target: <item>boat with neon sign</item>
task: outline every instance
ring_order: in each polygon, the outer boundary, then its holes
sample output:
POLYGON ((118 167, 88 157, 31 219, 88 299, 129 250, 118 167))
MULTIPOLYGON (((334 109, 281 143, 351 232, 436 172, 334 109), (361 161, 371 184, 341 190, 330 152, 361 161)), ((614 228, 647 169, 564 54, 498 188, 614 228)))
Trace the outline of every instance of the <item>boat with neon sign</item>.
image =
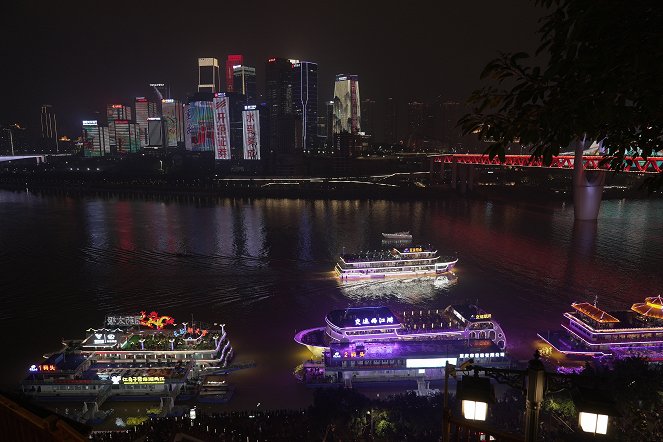
POLYGON ((404 278, 451 272, 458 261, 458 258, 449 256, 440 256, 435 248, 428 246, 413 246, 409 247, 392 248, 388 250, 354 253, 356 254, 341 254, 335 268, 335 272, 341 280, 374 279, 380 279, 390 277, 404 278))
MULTIPOLYGON (((152 312, 142 312, 138 315, 110 315, 106 317, 102 328, 89 328, 84 339, 66 341, 62 350, 47 356, 44 360, 29 367, 27 377, 21 382, 21 390, 26 396, 39 400, 81 401, 95 404, 93 408, 97 409, 107 400, 161 400, 165 397, 172 401, 182 393, 189 395, 198 383, 207 375, 226 368, 233 358, 233 350, 224 324, 218 323, 209 324, 199 321, 176 323, 173 317, 152 312)), ((82 413, 81 421, 93 418, 82 413)))
POLYGON ((445 363, 459 364, 472 358, 483 365, 500 366, 510 363, 506 353, 507 342, 505 334, 498 322, 490 314, 470 305, 452 305, 444 309, 403 311, 397 314, 387 307, 353 307, 332 311, 325 316, 325 326, 303 330, 295 334, 295 341, 306 347, 321 360, 304 363, 299 376, 309 384, 318 380, 322 383, 343 383, 347 385, 357 381, 388 381, 420 378, 426 381, 443 379, 445 363))
POLYGON ((598 307, 596 301, 592 304, 587 302, 575 303, 571 305, 573 310, 562 314, 567 321, 561 324, 562 329, 558 330, 538 333, 539 337, 557 351, 568 356, 584 358, 642 356, 646 357, 651 361, 663 361, 663 297, 660 295, 646 298, 643 302, 633 304, 628 311, 605 311, 598 307))

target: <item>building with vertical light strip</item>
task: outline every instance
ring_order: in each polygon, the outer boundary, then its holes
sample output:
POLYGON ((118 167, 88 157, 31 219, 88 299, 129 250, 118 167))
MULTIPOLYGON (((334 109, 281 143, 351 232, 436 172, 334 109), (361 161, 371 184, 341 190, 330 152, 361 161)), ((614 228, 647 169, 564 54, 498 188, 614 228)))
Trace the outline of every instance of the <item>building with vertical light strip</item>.
MULTIPOLYGON (((234 66, 242 66, 244 63, 243 59, 243 55, 236 54, 234 55, 228 55, 226 62, 226 92, 239 92, 236 87, 235 83, 234 66)), ((255 69, 254 72, 255 75, 255 69)))
POLYGON ((233 77, 234 87, 233 89, 235 93, 243 94, 246 98, 245 100, 247 105, 252 105, 256 104, 257 100, 256 71, 254 67, 252 67, 241 65, 235 65, 233 68, 233 77))
POLYGON ((259 112, 255 105, 247 105, 242 113, 243 129, 243 159, 248 160, 260 160, 260 121, 259 112))
POLYGON ((297 119, 296 124, 301 125, 301 130, 297 131, 302 141, 298 143, 305 153, 313 152, 316 146, 317 138, 318 90, 317 92, 318 74, 318 68, 317 63, 290 59, 293 71, 292 80, 293 110, 297 119))
POLYGON ((220 80, 219 75, 219 64, 217 59, 209 57, 207 58, 198 58, 198 92, 204 92, 215 93, 219 91, 219 84, 220 80))
POLYGON ((41 108, 41 113, 40 117, 41 121, 41 136, 43 141, 45 141, 47 149, 52 149, 58 152, 58 138, 56 117, 52 105, 43 104, 41 108))
POLYGON ((135 116, 136 124, 138 124, 139 134, 140 146, 144 147, 148 145, 148 119, 157 116, 157 104, 149 101, 146 97, 136 97, 135 102, 135 116))
POLYGON ((334 134, 349 133, 353 135, 359 134, 361 127, 361 120, 360 99, 358 77, 357 75, 347 75, 341 74, 336 76, 334 91, 334 121, 333 130, 334 134))

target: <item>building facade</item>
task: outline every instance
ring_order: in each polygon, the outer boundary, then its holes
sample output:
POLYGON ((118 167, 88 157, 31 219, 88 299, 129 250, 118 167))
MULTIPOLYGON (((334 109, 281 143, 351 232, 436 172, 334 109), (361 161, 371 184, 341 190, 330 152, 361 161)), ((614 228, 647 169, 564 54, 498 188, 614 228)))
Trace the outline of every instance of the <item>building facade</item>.
POLYGON ((237 55, 228 55, 226 62, 226 92, 238 92, 234 82, 234 66, 242 66, 244 63, 243 59, 243 55, 235 54, 237 55))
POLYGON ((255 105, 257 101, 256 70, 252 67, 241 65, 237 65, 233 67, 233 75, 232 80, 234 84, 233 89, 235 93, 243 94, 245 97, 247 105, 255 105))
POLYGON ((198 58, 198 92, 202 92, 215 93, 219 91, 220 78, 219 77, 219 64, 217 59, 209 57, 207 58, 198 58))
POLYGON ((183 105, 180 101, 173 99, 162 99, 162 121, 165 128, 166 136, 165 145, 168 147, 173 148, 184 142, 184 109, 183 105))
POLYGON ((349 75, 341 74, 336 76, 334 91, 334 134, 338 134, 346 132, 357 136, 361 130, 361 115, 360 102, 359 83, 357 75, 349 75))
POLYGON ((296 117, 296 123, 301 126, 301 130, 297 130, 299 137, 301 141, 297 143, 306 154, 315 151, 317 140, 317 120, 318 98, 318 67, 316 63, 291 59, 293 83, 292 89, 293 99, 293 110, 296 117))

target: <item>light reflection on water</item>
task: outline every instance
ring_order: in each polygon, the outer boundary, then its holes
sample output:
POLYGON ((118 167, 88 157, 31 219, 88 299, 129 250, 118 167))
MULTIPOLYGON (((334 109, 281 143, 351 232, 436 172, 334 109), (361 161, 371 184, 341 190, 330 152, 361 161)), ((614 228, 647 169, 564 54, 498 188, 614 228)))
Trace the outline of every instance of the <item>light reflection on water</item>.
POLYGON ((647 296, 659 293, 659 268, 662 261, 663 201, 606 201, 603 205, 599 224, 574 224, 571 205, 556 202, 535 204, 473 201, 462 199, 414 202, 262 199, 258 200, 163 200, 80 198, 0 192, 0 287, 3 348, 11 348, 1 373, 5 386, 13 386, 40 354, 58 349, 61 337, 81 337, 86 328, 100 325, 105 314, 155 310, 175 316, 225 322, 239 358, 257 361, 258 367, 235 376, 241 385, 232 403, 238 409, 261 401, 265 407, 300 406, 310 399, 310 392, 295 382, 291 371, 302 359, 302 348, 293 341, 294 330, 321 325, 326 311, 351 305, 382 303, 394 308, 443 308, 452 303, 476 302, 500 321, 519 360, 529 358, 536 331, 558 325, 570 302, 598 300, 607 309, 626 308, 647 296), (437 289, 431 283, 381 281, 368 285, 343 285, 331 274, 338 252, 383 248, 381 232, 411 230, 415 242, 434 244, 442 254, 458 253, 457 282, 437 289))

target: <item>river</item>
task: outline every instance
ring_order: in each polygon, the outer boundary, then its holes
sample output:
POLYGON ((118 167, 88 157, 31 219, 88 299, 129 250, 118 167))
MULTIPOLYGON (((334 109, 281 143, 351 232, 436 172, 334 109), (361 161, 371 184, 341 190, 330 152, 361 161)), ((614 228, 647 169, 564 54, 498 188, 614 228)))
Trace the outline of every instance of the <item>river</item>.
POLYGON ((232 374, 237 391, 230 405, 219 407, 250 408, 260 402, 264 409, 307 406, 313 393, 296 382, 291 370, 308 357, 307 351, 292 340, 295 330, 322 325, 327 311, 352 305, 385 304, 397 310, 439 308, 458 302, 476 302, 499 321, 506 332, 510 352, 516 359, 529 359, 534 348, 537 331, 557 327, 571 302, 595 300, 605 309, 628 309, 632 303, 660 293, 659 267, 663 261, 663 200, 604 200, 598 223, 574 224, 572 205, 561 201, 533 203, 448 198, 437 201, 403 201, 183 198, 179 199, 75 197, 0 191, 0 317, 2 346, 1 387, 12 390, 41 354, 59 349, 61 338, 83 338, 87 328, 101 326, 105 314, 156 310, 185 322, 192 317, 209 322, 225 322, 238 359, 256 361, 257 367, 232 374), (381 232, 411 230, 416 242, 435 244, 442 254, 458 253, 457 282, 437 290, 430 284, 379 283, 344 287, 331 273, 338 253, 381 248, 381 232))

